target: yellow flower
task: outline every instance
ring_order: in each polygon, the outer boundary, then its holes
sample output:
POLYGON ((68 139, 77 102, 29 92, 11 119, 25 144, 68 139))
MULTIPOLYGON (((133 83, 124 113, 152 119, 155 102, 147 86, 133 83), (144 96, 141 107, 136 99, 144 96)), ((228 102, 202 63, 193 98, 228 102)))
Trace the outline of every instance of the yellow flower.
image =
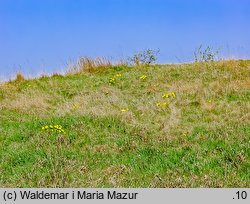
POLYGON ((140 80, 146 80, 147 78, 147 76, 146 75, 142 75, 141 77, 140 75, 140 80))
POLYGON ((159 107, 161 104, 161 102, 157 102, 156 105, 157 106, 159 107))
POLYGON ((168 105, 168 103, 167 102, 163 102, 162 105, 163 107, 164 105, 164 107, 168 105))
POLYGON ((78 105, 74 104, 73 103, 73 108, 76 109, 79 107, 78 105))
POLYGON ((124 112, 125 112, 129 110, 128 108, 123 108, 119 111, 124 112))
POLYGON ((162 98, 168 98, 169 96, 169 94, 164 94, 163 93, 162 98))
POLYGON ((108 84, 111 85, 115 84, 115 78, 110 78, 108 84))
POLYGON ((61 132, 65 133, 65 132, 62 127, 61 125, 56 124, 54 125, 47 125, 42 127, 42 130, 46 130, 50 132, 57 132, 61 133, 61 132))
POLYGON ((208 103, 212 103, 212 101, 210 100, 208 100, 208 103))
POLYGON ((168 105, 168 103, 166 102, 157 102, 156 105, 158 107, 167 107, 168 105))
POLYGON ((119 73, 115 75, 115 77, 119 77, 123 76, 119 73))
POLYGON ((106 90, 105 95, 108 95, 110 93, 107 91, 106 90))
POLYGON ((176 96, 177 95, 173 92, 170 92, 170 94, 174 99, 176 96))
POLYGON ((173 92, 168 92, 170 93, 166 93, 162 95, 162 98, 167 98, 171 97, 175 98, 176 96, 177 95, 173 92))

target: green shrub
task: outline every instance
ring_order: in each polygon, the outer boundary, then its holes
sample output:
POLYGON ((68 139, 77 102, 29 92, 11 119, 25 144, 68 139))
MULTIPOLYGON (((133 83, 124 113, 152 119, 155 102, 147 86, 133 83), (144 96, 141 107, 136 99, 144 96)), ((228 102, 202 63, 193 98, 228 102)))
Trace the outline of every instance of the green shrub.
POLYGON ((156 62, 157 58, 157 54, 158 55, 160 51, 158 48, 157 50, 147 49, 148 50, 141 51, 137 53, 134 54, 133 57, 129 58, 129 62, 132 62, 130 63, 137 66, 142 65, 150 65, 156 62))

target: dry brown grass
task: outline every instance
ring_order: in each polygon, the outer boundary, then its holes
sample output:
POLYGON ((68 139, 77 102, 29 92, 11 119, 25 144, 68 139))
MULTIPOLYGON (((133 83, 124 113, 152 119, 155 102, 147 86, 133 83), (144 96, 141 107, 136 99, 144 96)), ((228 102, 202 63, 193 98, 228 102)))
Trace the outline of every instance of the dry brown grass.
POLYGON ((11 98, 7 98, 1 101, 0 104, 0 110, 5 108, 8 109, 16 110, 21 112, 30 113, 39 113, 39 115, 43 115, 47 113, 50 107, 49 100, 52 97, 47 94, 36 91, 29 91, 29 93, 18 93, 14 96, 11 98))
POLYGON ((112 66, 112 65, 111 61, 106 58, 102 57, 93 58, 87 57, 81 57, 73 67, 68 70, 68 74, 76 74, 88 72, 89 73, 97 72, 101 72, 112 66))
POLYGON ((5 91, 8 92, 13 93, 11 92, 16 92, 17 91, 17 87, 14 85, 7 83, 0 83, 0 89, 5 91))
POLYGON ((59 115, 63 115, 67 113, 73 112, 74 114, 81 115, 89 114, 97 116, 101 116, 101 117, 109 115, 113 115, 117 114, 119 110, 113 108, 111 104, 112 99, 114 101, 116 96, 110 97, 109 98, 101 91, 95 91, 97 92, 92 92, 88 94, 82 93, 80 93, 70 101, 67 101, 59 107, 58 108, 57 112, 59 115))
POLYGON ((25 80, 25 78, 22 73, 21 75, 21 72, 17 72, 15 80, 16 82, 20 82, 25 80))

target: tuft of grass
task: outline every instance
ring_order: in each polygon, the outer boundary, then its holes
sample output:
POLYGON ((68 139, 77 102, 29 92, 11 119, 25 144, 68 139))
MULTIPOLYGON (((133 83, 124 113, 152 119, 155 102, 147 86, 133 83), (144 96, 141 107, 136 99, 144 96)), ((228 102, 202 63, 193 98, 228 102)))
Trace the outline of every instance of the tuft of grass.
POLYGON ((69 72, 70 73, 77 73, 77 74, 86 72, 90 73, 97 72, 101 72, 110 67, 113 66, 111 62, 111 61, 106 58, 102 57, 93 58, 87 57, 81 57, 69 72))
POLYGON ((25 80, 24 76, 19 72, 17 72, 16 75, 15 81, 17 82, 21 82, 25 80))

